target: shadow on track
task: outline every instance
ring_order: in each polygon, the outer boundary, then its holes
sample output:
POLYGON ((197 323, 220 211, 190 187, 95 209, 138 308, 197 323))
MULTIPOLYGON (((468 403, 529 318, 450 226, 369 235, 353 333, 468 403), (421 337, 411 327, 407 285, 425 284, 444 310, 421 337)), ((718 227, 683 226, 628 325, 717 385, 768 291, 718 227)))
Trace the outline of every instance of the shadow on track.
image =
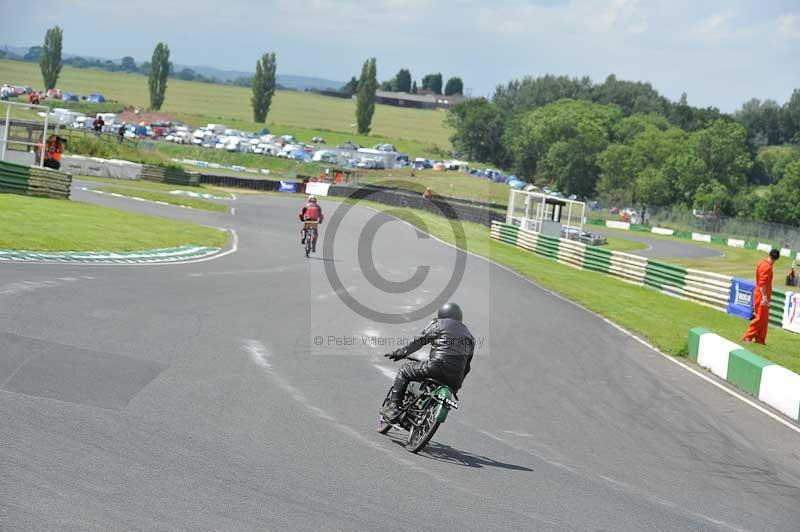
MULTIPOLYGON (((423 450, 418 453, 419 456, 446 463, 468 467, 476 468, 493 467, 519 471, 532 472, 533 470, 525 466, 505 463, 483 456, 474 454, 456 449, 448 445, 435 442, 430 442, 423 450)), ((405 439, 399 439, 396 437, 390 436, 396 445, 405 446, 405 439)))

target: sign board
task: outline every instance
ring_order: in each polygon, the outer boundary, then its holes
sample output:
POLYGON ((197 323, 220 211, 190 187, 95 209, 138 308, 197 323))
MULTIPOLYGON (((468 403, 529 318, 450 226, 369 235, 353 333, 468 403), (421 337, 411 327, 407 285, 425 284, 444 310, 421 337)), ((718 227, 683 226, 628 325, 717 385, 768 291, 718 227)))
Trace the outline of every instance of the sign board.
POLYGON ((764 252, 770 252, 772 248, 771 244, 759 243, 757 245, 757 250, 764 252))
POLYGON ((292 182, 286 181, 280 180, 280 186, 278 190, 280 192, 296 193, 298 190, 298 182, 292 182))
POLYGON ((800 333, 800 293, 796 292, 787 292, 785 297, 784 312, 783 311, 782 327, 791 332, 800 333))
POLYGON ((711 235, 709 234, 696 233, 692 233, 692 240, 697 241, 707 242, 711 242, 711 235))
POLYGON ((607 220, 606 222, 606 226, 610 228, 621 229, 629 230, 630 228, 630 223, 628 222, 615 221, 607 220))
POLYGON ((319 196, 327 196, 330 187, 330 183, 312 182, 307 182, 306 184, 305 191, 307 194, 311 194, 319 196))
POLYGON ((745 246, 745 242, 744 240, 729 238, 727 242, 727 245, 731 247, 742 248, 746 247, 745 246))
POLYGON ((745 319, 750 320, 753 314, 753 298, 755 287, 754 282, 738 278, 733 278, 732 280, 727 311, 728 313, 745 319))
POLYGON ((670 229, 663 228, 657 227, 652 227, 651 232, 655 234, 657 234, 671 236, 674 234, 674 230, 670 229))

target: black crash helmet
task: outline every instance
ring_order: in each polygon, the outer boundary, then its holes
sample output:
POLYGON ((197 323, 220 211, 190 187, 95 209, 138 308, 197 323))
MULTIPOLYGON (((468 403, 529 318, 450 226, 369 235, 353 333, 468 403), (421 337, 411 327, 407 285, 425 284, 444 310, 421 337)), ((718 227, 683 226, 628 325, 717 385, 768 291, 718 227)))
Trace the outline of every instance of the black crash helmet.
POLYGON ((456 303, 448 302, 441 307, 438 312, 438 318, 442 319, 447 318, 455 320, 461 322, 463 317, 461 309, 456 303))

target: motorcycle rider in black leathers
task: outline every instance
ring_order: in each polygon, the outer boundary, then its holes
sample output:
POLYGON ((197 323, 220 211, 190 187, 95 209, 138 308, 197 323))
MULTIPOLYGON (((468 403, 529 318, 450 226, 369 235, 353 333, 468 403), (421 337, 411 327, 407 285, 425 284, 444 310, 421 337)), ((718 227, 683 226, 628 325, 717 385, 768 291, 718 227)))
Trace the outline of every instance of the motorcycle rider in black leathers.
POLYGON ((408 384, 412 381, 422 381, 426 379, 433 379, 450 386, 456 393, 460 388, 464 379, 469 372, 474 351, 475 341, 469 330, 462 322, 462 311, 456 303, 447 303, 439 310, 437 315, 413 341, 385 356, 393 360, 400 360, 415 352, 427 344, 431 344, 429 361, 411 362, 404 365, 398 373, 393 386, 389 404, 381 410, 382 417, 393 422, 399 414, 398 409, 402 404, 408 384))

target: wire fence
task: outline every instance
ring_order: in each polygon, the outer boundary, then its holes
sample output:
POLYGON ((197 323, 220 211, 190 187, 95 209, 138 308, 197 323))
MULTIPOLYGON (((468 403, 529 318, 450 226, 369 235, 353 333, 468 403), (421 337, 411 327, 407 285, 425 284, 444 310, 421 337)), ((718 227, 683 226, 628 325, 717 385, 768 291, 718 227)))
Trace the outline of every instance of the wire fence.
MULTIPOLYGON (((637 222, 652 225, 662 225, 671 229, 704 233, 768 243, 774 246, 795 249, 800 249, 800 220, 796 226, 721 215, 703 214, 695 213, 681 209, 657 208, 648 208, 644 214, 644 221, 642 217, 642 213, 638 213, 637 222)), ((621 220, 620 214, 612 213, 606 209, 592 211, 590 217, 612 220, 621 220)))

